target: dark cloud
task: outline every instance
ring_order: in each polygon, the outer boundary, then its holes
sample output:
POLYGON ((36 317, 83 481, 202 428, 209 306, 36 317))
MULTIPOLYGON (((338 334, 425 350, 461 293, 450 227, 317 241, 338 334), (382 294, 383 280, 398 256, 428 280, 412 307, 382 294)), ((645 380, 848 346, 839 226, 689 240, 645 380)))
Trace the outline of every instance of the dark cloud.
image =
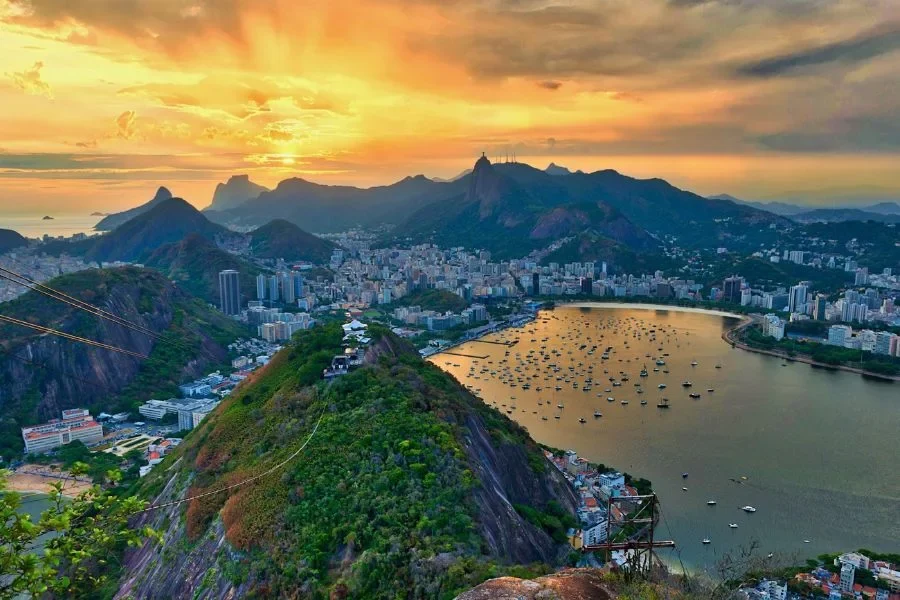
POLYGON ((850 39, 823 45, 793 53, 772 57, 740 66, 737 70, 738 74, 751 77, 772 77, 805 67, 817 66, 835 62, 850 63, 861 62, 900 49, 900 23, 876 29, 850 39))
POLYGON ((833 121, 822 127, 808 130, 796 129, 759 137, 757 141, 762 146, 769 149, 785 152, 836 152, 840 153, 873 152, 900 153, 900 124, 894 115, 869 117, 855 117, 833 121))
POLYGON ((562 82, 554 80, 545 80, 537 82, 537 85, 542 88, 549 90, 557 90, 562 86, 562 82))

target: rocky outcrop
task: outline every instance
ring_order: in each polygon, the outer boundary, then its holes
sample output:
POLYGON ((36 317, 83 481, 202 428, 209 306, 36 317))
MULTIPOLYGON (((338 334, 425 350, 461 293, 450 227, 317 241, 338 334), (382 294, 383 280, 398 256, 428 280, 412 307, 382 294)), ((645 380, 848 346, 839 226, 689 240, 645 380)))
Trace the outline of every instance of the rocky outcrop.
POLYGON ((129 220, 137 216, 146 212, 158 204, 173 197, 171 192, 167 188, 160 186, 152 199, 145 203, 131 209, 117 213, 110 214, 97 223, 94 228, 99 231, 110 231, 129 220))
POLYGON ((603 573, 596 569, 567 569, 560 572, 531 580, 525 580, 512 577, 503 577, 489 580, 471 590, 457 596, 456 600, 605 600, 617 597, 604 580, 603 573))
POLYGON ((213 197, 211 205, 205 210, 228 210, 239 206, 249 200, 257 198, 262 193, 270 190, 263 186, 250 181, 248 174, 231 176, 226 183, 221 183, 217 184, 213 197))

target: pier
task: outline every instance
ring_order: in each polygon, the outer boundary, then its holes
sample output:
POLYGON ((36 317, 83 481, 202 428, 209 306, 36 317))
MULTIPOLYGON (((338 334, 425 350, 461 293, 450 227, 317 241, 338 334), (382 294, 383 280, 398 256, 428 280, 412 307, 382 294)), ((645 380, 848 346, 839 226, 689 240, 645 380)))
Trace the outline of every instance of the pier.
POLYGON ((511 342, 495 341, 480 339, 472 339, 467 341, 471 343, 481 343, 490 344, 501 345, 509 347, 513 346, 517 342, 511 342))
POLYGON ((445 351, 440 354, 448 355, 457 356, 475 359, 485 359, 489 357, 489 355, 485 355, 481 356, 449 351, 445 351))

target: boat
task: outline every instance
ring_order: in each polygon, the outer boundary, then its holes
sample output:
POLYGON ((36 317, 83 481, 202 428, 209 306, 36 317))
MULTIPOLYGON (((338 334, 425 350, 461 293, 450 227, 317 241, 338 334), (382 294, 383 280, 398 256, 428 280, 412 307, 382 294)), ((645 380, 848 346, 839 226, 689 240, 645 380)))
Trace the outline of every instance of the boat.
POLYGON ((641 400, 640 403, 642 405, 646 405, 648 404, 647 400, 641 400))
POLYGON ((606 398, 608 402, 613 402, 614 400, 615 399, 611 396, 606 398))
POLYGON ((557 406, 557 407, 561 409, 565 407, 564 406, 562 403, 558 403, 557 406))
POLYGON ((695 399, 700 398, 700 394, 698 393, 690 393, 689 396, 690 397, 695 399))
POLYGON ((714 392, 714 388, 707 388, 707 392, 710 393, 714 392))
POLYGON ((661 366, 666 364, 664 360, 662 359, 657 359, 655 362, 656 365, 661 366))
POLYGON ((685 472, 683 474, 682 472, 682 477, 686 479, 689 475, 689 473, 685 472))
POLYGON ((658 389, 665 389, 667 384, 661 383, 659 384, 658 385, 658 389))
POLYGON ((559 419, 561 418, 560 415, 558 415, 558 414, 554 416, 555 419, 559 419))
POLYGON ((708 506, 713 506, 717 504, 715 500, 708 500, 707 503, 708 506))
POLYGON ((542 420, 546 421, 549 419, 545 416, 540 417, 542 418, 542 420))
POLYGON ((715 366, 716 369, 721 369, 722 367, 722 365, 718 363, 715 366))
POLYGON ((583 424, 584 423, 586 423, 586 421, 582 416, 580 419, 579 417, 579 422, 583 424))
POLYGON ((735 529, 739 527, 738 524, 734 523, 730 523, 729 526, 730 528, 735 529))
POLYGON ((621 400, 621 404, 624 405, 626 405, 630 402, 627 400, 621 400))
POLYGON ((692 387, 692 382, 688 381, 690 380, 686 380, 682 382, 682 386, 685 387, 692 387))
POLYGON ((692 361, 691 364, 691 366, 697 366, 698 364, 698 362, 696 361, 692 361))
POLYGON ((754 513, 758 510, 752 506, 748 505, 743 507, 740 509, 748 513, 754 513))
POLYGON ((660 408, 664 408, 666 409, 670 408, 669 403, 668 405, 668 400, 664 399, 661 402, 657 403, 657 407, 660 408))
POLYGON ((595 418, 602 417, 602 415, 600 411, 599 410, 595 410, 593 415, 595 418))
POLYGON ((711 541, 709 538, 705 538, 702 540, 702 544, 707 545, 711 543, 711 541))
POLYGON ((684 487, 682 487, 682 491, 688 491, 688 488, 684 487))

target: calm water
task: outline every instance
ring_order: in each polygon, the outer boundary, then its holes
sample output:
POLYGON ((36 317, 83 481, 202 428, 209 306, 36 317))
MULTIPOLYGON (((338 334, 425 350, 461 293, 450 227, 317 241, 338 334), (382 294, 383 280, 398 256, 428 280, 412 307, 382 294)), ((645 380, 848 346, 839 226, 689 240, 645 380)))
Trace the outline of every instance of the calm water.
POLYGON ((53 236, 64 236, 68 237, 77 233, 84 233, 89 234, 94 233, 93 228, 103 217, 82 215, 50 215, 54 220, 42 220, 43 215, 32 215, 28 216, 14 215, 0 215, 0 228, 13 230, 28 238, 39 238, 46 234, 53 236))
MULTIPOLYGON (((860 548, 897 552, 900 546, 900 386, 847 373, 826 371, 732 348, 719 337, 735 320, 713 314, 629 307, 565 307, 541 313, 536 323, 483 338, 490 341, 520 339, 505 357, 506 346, 472 341, 451 351, 488 358, 439 355, 432 360, 505 412, 514 403, 513 417, 538 441, 650 479, 661 499, 664 522, 657 534, 677 541, 680 557, 688 568, 709 568, 720 556, 758 539, 761 554, 772 552, 783 558, 860 548), (616 388, 607 380, 622 370, 630 377, 616 388), (562 369, 546 381, 548 363, 556 363, 562 369), (655 407, 663 395, 671 401, 668 411, 655 407), (656 357, 666 352, 665 365, 653 372, 656 357), (560 353, 542 361, 541 346, 560 353), (531 380, 531 390, 522 390, 518 377, 531 380), (593 377, 592 390, 582 391, 585 378, 593 377), (739 510, 745 504, 759 509, 754 515, 739 510), (600 358, 607 346, 614 347, 608 361, 600 358), (481 372, 482 366, 497 370, 496 376, 481 372), (650 376, 638 377, 645 363, 650 376), (555 380, 559 375, 570 375, 570 382, 555 380), (689 398, 690 391, 702 394, 698 400, 689 398), (713 541, 706 547, 700 543, 705 536, 713 541), (684 380, 691 380, 693 388, 681 387, 684 380), (592 417, 595 408, 603 413, 600 419, 592 417), (599 348, 591 355, 586 354, 594 344, 599 348), (645 392, 637 394, 636 381, 645 392)), ((663 550, 674 562, 679 555, 663 550)))

